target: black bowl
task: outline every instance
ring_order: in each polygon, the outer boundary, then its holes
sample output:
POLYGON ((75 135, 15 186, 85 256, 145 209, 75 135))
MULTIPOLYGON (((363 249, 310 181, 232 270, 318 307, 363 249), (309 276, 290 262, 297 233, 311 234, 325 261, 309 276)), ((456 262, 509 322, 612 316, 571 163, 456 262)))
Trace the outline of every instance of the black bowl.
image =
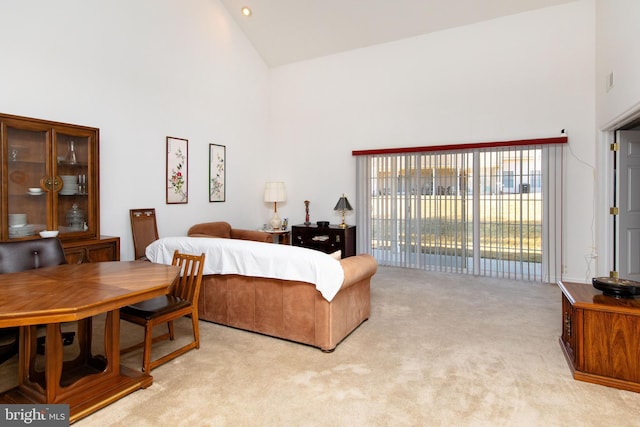
POLYGON ((329 227, 329 221, 317 221, 317 226, 321 228, 324 228, 329 227))
POLYGON ((592 283, 595 288, 602 291, 604 295, 611 296, 617 298, 632 298, 640 294, 640 282, 623 279, 616 279, 607 277, 592 278, 592 283))

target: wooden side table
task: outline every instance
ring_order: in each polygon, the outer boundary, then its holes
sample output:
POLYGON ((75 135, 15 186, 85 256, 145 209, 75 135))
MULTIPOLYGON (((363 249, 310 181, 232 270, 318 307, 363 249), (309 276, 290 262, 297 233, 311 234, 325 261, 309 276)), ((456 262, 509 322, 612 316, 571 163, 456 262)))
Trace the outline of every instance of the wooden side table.
POLYGON ((260 230, 273 236, 274 238, 274 243, 284 244, 289 245, 290 243, 290 230, 271 230, 268 229, 264 230, 260 230))
POLYGON ((604 295, 591 285, 559 281, 558 284, 562 291, 562 334, 559 340, 567 361, 575 379, 579 380, 636 392, 640 392, 640 328, 640 300, 635 298, 619 299, 604 295))

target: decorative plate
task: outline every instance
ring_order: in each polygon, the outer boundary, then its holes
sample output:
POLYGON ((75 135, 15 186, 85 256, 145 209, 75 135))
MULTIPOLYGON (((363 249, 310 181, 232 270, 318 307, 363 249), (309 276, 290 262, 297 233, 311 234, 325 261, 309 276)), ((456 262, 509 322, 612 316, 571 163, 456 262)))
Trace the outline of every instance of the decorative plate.
POLYGON ((640 295, 640 282, 623 279, 618 279, 607 277, 592 278, 592 283, 595 288, 602 291, 604 295, 620 298, 631 298, 637 295, 640 295))
POLYGON ((11 172, 9 175, 10 180, 14 183, 19 184, 23 184, 26 180, 27 176, 26 175, 23 171, 18 170, 11 172))

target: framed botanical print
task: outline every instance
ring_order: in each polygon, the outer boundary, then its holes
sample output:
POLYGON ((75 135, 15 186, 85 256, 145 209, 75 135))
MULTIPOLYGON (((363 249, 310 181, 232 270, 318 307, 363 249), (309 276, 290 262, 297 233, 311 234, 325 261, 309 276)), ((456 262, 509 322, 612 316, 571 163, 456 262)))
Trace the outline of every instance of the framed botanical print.
POLYGON ((166 203, 171 204, 188 203, 188 139, 169 137, 166 138, 166 203))
POLYGON ((224 202, 226 195, 226 147, 222 145, 210 144, 209 147, 209 202, 224 202))

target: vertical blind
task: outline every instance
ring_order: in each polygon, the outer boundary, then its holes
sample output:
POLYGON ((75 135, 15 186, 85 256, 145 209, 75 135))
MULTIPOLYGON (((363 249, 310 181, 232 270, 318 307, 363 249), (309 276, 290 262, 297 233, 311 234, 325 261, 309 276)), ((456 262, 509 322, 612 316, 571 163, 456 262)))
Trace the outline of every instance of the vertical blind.
POLYGON ((356 218, 359 232, 357 238, 358 251, 371 253, 381 265, 536 281, 553 282, 561 277, 562 265, 562 144, 567 138, 555 138, 539 144, 524 143, 479 145, 424 151, 418 149, 362 153, 354 152, 357 158, 356 218))

